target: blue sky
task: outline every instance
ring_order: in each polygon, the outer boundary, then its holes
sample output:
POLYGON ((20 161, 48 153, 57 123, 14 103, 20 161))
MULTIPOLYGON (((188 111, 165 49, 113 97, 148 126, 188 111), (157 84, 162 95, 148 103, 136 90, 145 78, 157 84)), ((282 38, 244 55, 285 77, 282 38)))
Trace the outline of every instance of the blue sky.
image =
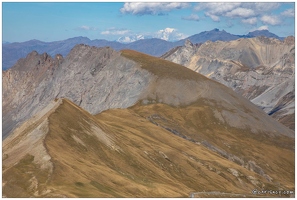
POLYGON ((216 28, 223 29, 229 33, 242 35, 254 30, 261 29, 267 29, 271 32, 281 36, 295 35, 295 7, 294 2, 290 3, 263 2, 257 3, 242 3, 238 2, 230 3, 216 3, 212 2, 204 3, 167 2, 159 3, 139 3, 109 2, 105 3, 101 2, 81 3, 76 2, 56 3, 21 3, 2 2, 2 37, 3 41, 14 42, 21 42, 36 39, 43 41, 56 41, 79 36, 83 36, 93 39, 120 40, 126 42, 132 41, 143 38, 155 37, 171 41, 178 40, 204 31, 208 31, 216 28))

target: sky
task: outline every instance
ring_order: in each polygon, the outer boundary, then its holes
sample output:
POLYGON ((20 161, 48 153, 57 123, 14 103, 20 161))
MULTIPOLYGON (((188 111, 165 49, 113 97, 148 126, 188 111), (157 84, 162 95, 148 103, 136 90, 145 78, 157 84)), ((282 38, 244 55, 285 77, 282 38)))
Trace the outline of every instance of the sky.
POLYGON ((205 2, 201 3, 195 2, 159 2, 141 3, 133 2, 129 3, 119 2, 92 2, 88 3, 70 2, 49 2, 45 3, 39 2, 26 3, 22 2, 15 3, 9 2, 2 2, 2 40, 5 42, 22 42, 35 39, 47 42, 57 41, 80 36, 88 37, 90 39, 104 39, 112 41, 131 42, 139 39, 155 37, 170 41, 175 41, 205 31, 209 31, 216 28, 227 31, 232 34, 242 35, 255 30, 267 30, 279 36, 284 37, 291 35, 295 35, 295 5, 294 1, 290 3, 265 2, 255 3, 240 2, 226 3, 205 2))

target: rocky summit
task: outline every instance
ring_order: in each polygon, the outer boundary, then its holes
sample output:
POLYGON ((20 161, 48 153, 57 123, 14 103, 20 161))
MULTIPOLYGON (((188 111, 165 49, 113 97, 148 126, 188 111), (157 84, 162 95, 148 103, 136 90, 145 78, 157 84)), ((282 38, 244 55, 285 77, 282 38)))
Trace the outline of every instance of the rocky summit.
MULTIPOLYGON (((255 105, 226 86, 175 63, 131 50, 116 51, 108 47, 98 48, 85 45, 76 45, 64 59, 60 54, 53 58, 47 54, 30 53, 26 58, 20 59, 16 65, 3 73, 3 174, 2 187, 4 197, 188 197, 195 192, 198 196, 227 197, 239 196, 244 197, 271 197, 271 194, 251 194, 255 190, 294 191, 294 132, 269 116, 255 105)), ((289 193, 281 195, 288 196, 293 195, 289 193)))
POLYGON ((245 97, 263 110, 277 120, 294 130, 295 128, 295 38, 292 36, 285 38, 283 42, 274 38, 261 37, 243 39, 243 38, 227 42, 219 41, 214 42, 208 41, 202 44, 197 45, 193 45, 190 41, 186 41, 184 45, 171 50, 162 56, 165 59, 175 62, 204 75, 229 87, 239 94, 245 97))

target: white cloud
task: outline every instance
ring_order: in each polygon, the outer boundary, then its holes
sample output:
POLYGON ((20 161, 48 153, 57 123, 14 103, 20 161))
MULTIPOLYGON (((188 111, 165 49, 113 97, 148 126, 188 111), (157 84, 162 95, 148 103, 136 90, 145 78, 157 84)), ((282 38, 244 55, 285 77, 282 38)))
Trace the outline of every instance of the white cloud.
POLYGON ((205 16, 206 16, 210 17, 213 21, 218 22, 220 21, 220 18, 218 16, 211 14, 207 12, 206 11, 205 16))
POLYGON ((286 17, 294 17, 295 15, 294 9, 288 9, 284 11, 280 14, 286 17))
POLYGON ((250 17, 255 16, 255 12, 254 11, 250 9, 244 8, 238 7, 240 8, 237 8, 233 10, 226 13, 225 16, 233 18, 235 17, 239 17, 242 18, 240 17, 246 18, 250 17))
POLYGON ((266 25, 265 26, 261 26, 256 30, 269 30, 268 26, 266 25))
POLYGON ((162 2, 163 3, 158 2, 152 3, 133 2, 131 3, 125 3, 123 7, 119 10, 124 14, 128 13, 132 14, 137 15, 146 15, 144 14, 152 15, 163 14, 164 12, 168 12, 175 9, 180 9, 188 7, 189 5, 188 3, 170 2, 172 3, 162 2))
POLYGON ((268 3, 264 2, 254 3, 248 3, 244 2, 242 3, 238 2, 230 3, 215 3, 211 2, 209 3, 199 3, 194 9, 198 11, 199 11, 203 10, 205 15, 205 16, 209 17, 214 21, 220 21, 221 16, 222 17, 231 18, 237 18, 241 19, 243 23, 255 24, 255 17, 259 17, 263 16, 263 12, 264 13, 270 12, 278 8, 281 4, 279 3, 270 2, 268 3))
POLYGON ((261 27, 251 29, 249 32, 259 31, 268 30, 269 30, 268 26, 259 26, 261 27))
POLYGON ((241 22, 246 23, 244 24, 249 24, 253 25, 257 23, 257 18, 255 17, 251 18, 241 20, 241 22))
POLYGON ((271 11, 277 9, 280 5, 280 3, 271 2, 267 3, 263 2, 259 2, 255 3, 250 3, 251 7, 251 9, 255 10, 255 12, 264 12, 271 11))
POLYGON ((268 15, 263 15, 260 19, 264 24, 277 25, 281 24, 281 20, 276 16, 268 15))
POLYGON ((182 17, 183 20, 195 21, 199 21, 200 20, 199 16, 195 14, 191 14, 190 16, 182 17))
POLYGON ((178 32, 178 30, 173 28, 165 28, 165 29, 157 31, 154 37, 162 39, 168 41, 176 41, 182 39, 183 39, 187 36, 182 33, 178 32))
POLYGON ((102 31, 101 34, 106 35, 124 35, 129 33, 130 31, 131 30, 123 29, 111 28, 105 31, 102 31))
POLYGON ((98 30, 96 28, 84 25, 81 26, 74 29, 77 30, 89 31, 93 31, 98 30))
POLYGON ((214 15, 223 15, 225 13, 230 11, 239 6, 240 6, 240 3, 201 3, 197 5, 199 6, 194 7, 196 8, 194 9, 198 11, 201 10, 207 10, 209 14, 214 15))
POLYGON ((251 29, 250 32, 256 31, 259 30, 257 31, 265 30, 269 30, 269 27, 266 25, 262 26, 261 26, 257 28, 251 29))

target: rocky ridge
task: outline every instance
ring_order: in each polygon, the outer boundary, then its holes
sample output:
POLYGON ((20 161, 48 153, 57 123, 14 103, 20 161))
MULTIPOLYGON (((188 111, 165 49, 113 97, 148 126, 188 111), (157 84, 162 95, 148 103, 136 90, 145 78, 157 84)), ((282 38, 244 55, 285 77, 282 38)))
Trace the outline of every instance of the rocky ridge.
MULTIPOLYGON (((264 117, 265 116, 252 106, 243 98, 239 96, 234 97, 233 93, 223 86, 188 69, 174 63, 129 50, 118 52, 108 47, 104 48, 98 48, 85 45, 77 45, 64 60, 59 54, 53 60, 49 55, 45 54, 40 55, 35 52, 30 53, 26 59, 22 59, 12 68, 3 73, 3 137, 5 138, 12 129, 41 110, 55 98, 67 98, 92 114, 96 114, 108 109, 117 108, 126 108, 131 106, 140 100, 147 102, 153 101, 167 104, 175 106, 182 106, 187 105, 196 101, 200 98, 207 98, 216 101, 225 106, 231 109, 240 102, 241 106, 235 106, 238 111, 238 115, 242 117, 246 115, 244 109, 253 110, 257 117, 261 116, 270 124, 274 124, 273 120, 269 120, 264 117)), ((262 127, 261 123, 254 119, 247 116, 245 117, 252 119, 246 122, 249 127, 256 127, 255 130, 274 130, 270 127, 262 127)), ((237 126, 245 127, 241 120, 231 122, 237 126)), ((232 120, 227 110, 225 114, 227 121, 232 120)), ((283 134, 290 135, 287 130, 282 130, 283 134)))
POLYGON ((186 196, 192 191, 213 190, 219 188, 220 191, 235 191, 243 195, 249 195, 253 187, 283 190, 294 190, 294 135, 293 131, 274 120, 250 102, 227 87, 178 64, 131 50, 116 51, 108 47, 98 48, 85 45, 77 45, 65 59, 60 54, 52 58, 46 54, 30 53, 25 59, 21 59, 18 64, 3 73, 3 183, 4 197, 104 197, 177 197, 186 196))
POLYGON ((185 45, 171 50, 162 56, 165 59, 175 62, 204 75, 225 85, 231 88, 236 92, 242 95, 261 108, 268 114, 272 115, 275 119, 279 120, 294 130, 294 118, 295 108, 294 104, 295 100, 295 41, 295 37, 287 37, 283 42, 277 39, 262 37, 256 38, 242 39, 226 42, 220 41, 214 42, 208 41, 200 45, 193 45, 190 41, 186 41, 185 45), (283 119, 286 118, 286 123, 283 119))
POLYGON ((63 97, 67 97, 93 114, 112 108, 118 108, 131 106, 137 101, 141 91, 145 88, 149 80, 149 73, 136 67, 135 63, 120 56, 120 53, 115 51, 110 48, 97 48, 84 45, 77 45, 69 54, 65 59, 58 55, 55 60, 45 53, 40 55, 35 52, 30 53, 26 59, 21 59, 12 69, 3 72, 3 135, 4 137, 20 122, 31 117, 56 98, 63 97))

